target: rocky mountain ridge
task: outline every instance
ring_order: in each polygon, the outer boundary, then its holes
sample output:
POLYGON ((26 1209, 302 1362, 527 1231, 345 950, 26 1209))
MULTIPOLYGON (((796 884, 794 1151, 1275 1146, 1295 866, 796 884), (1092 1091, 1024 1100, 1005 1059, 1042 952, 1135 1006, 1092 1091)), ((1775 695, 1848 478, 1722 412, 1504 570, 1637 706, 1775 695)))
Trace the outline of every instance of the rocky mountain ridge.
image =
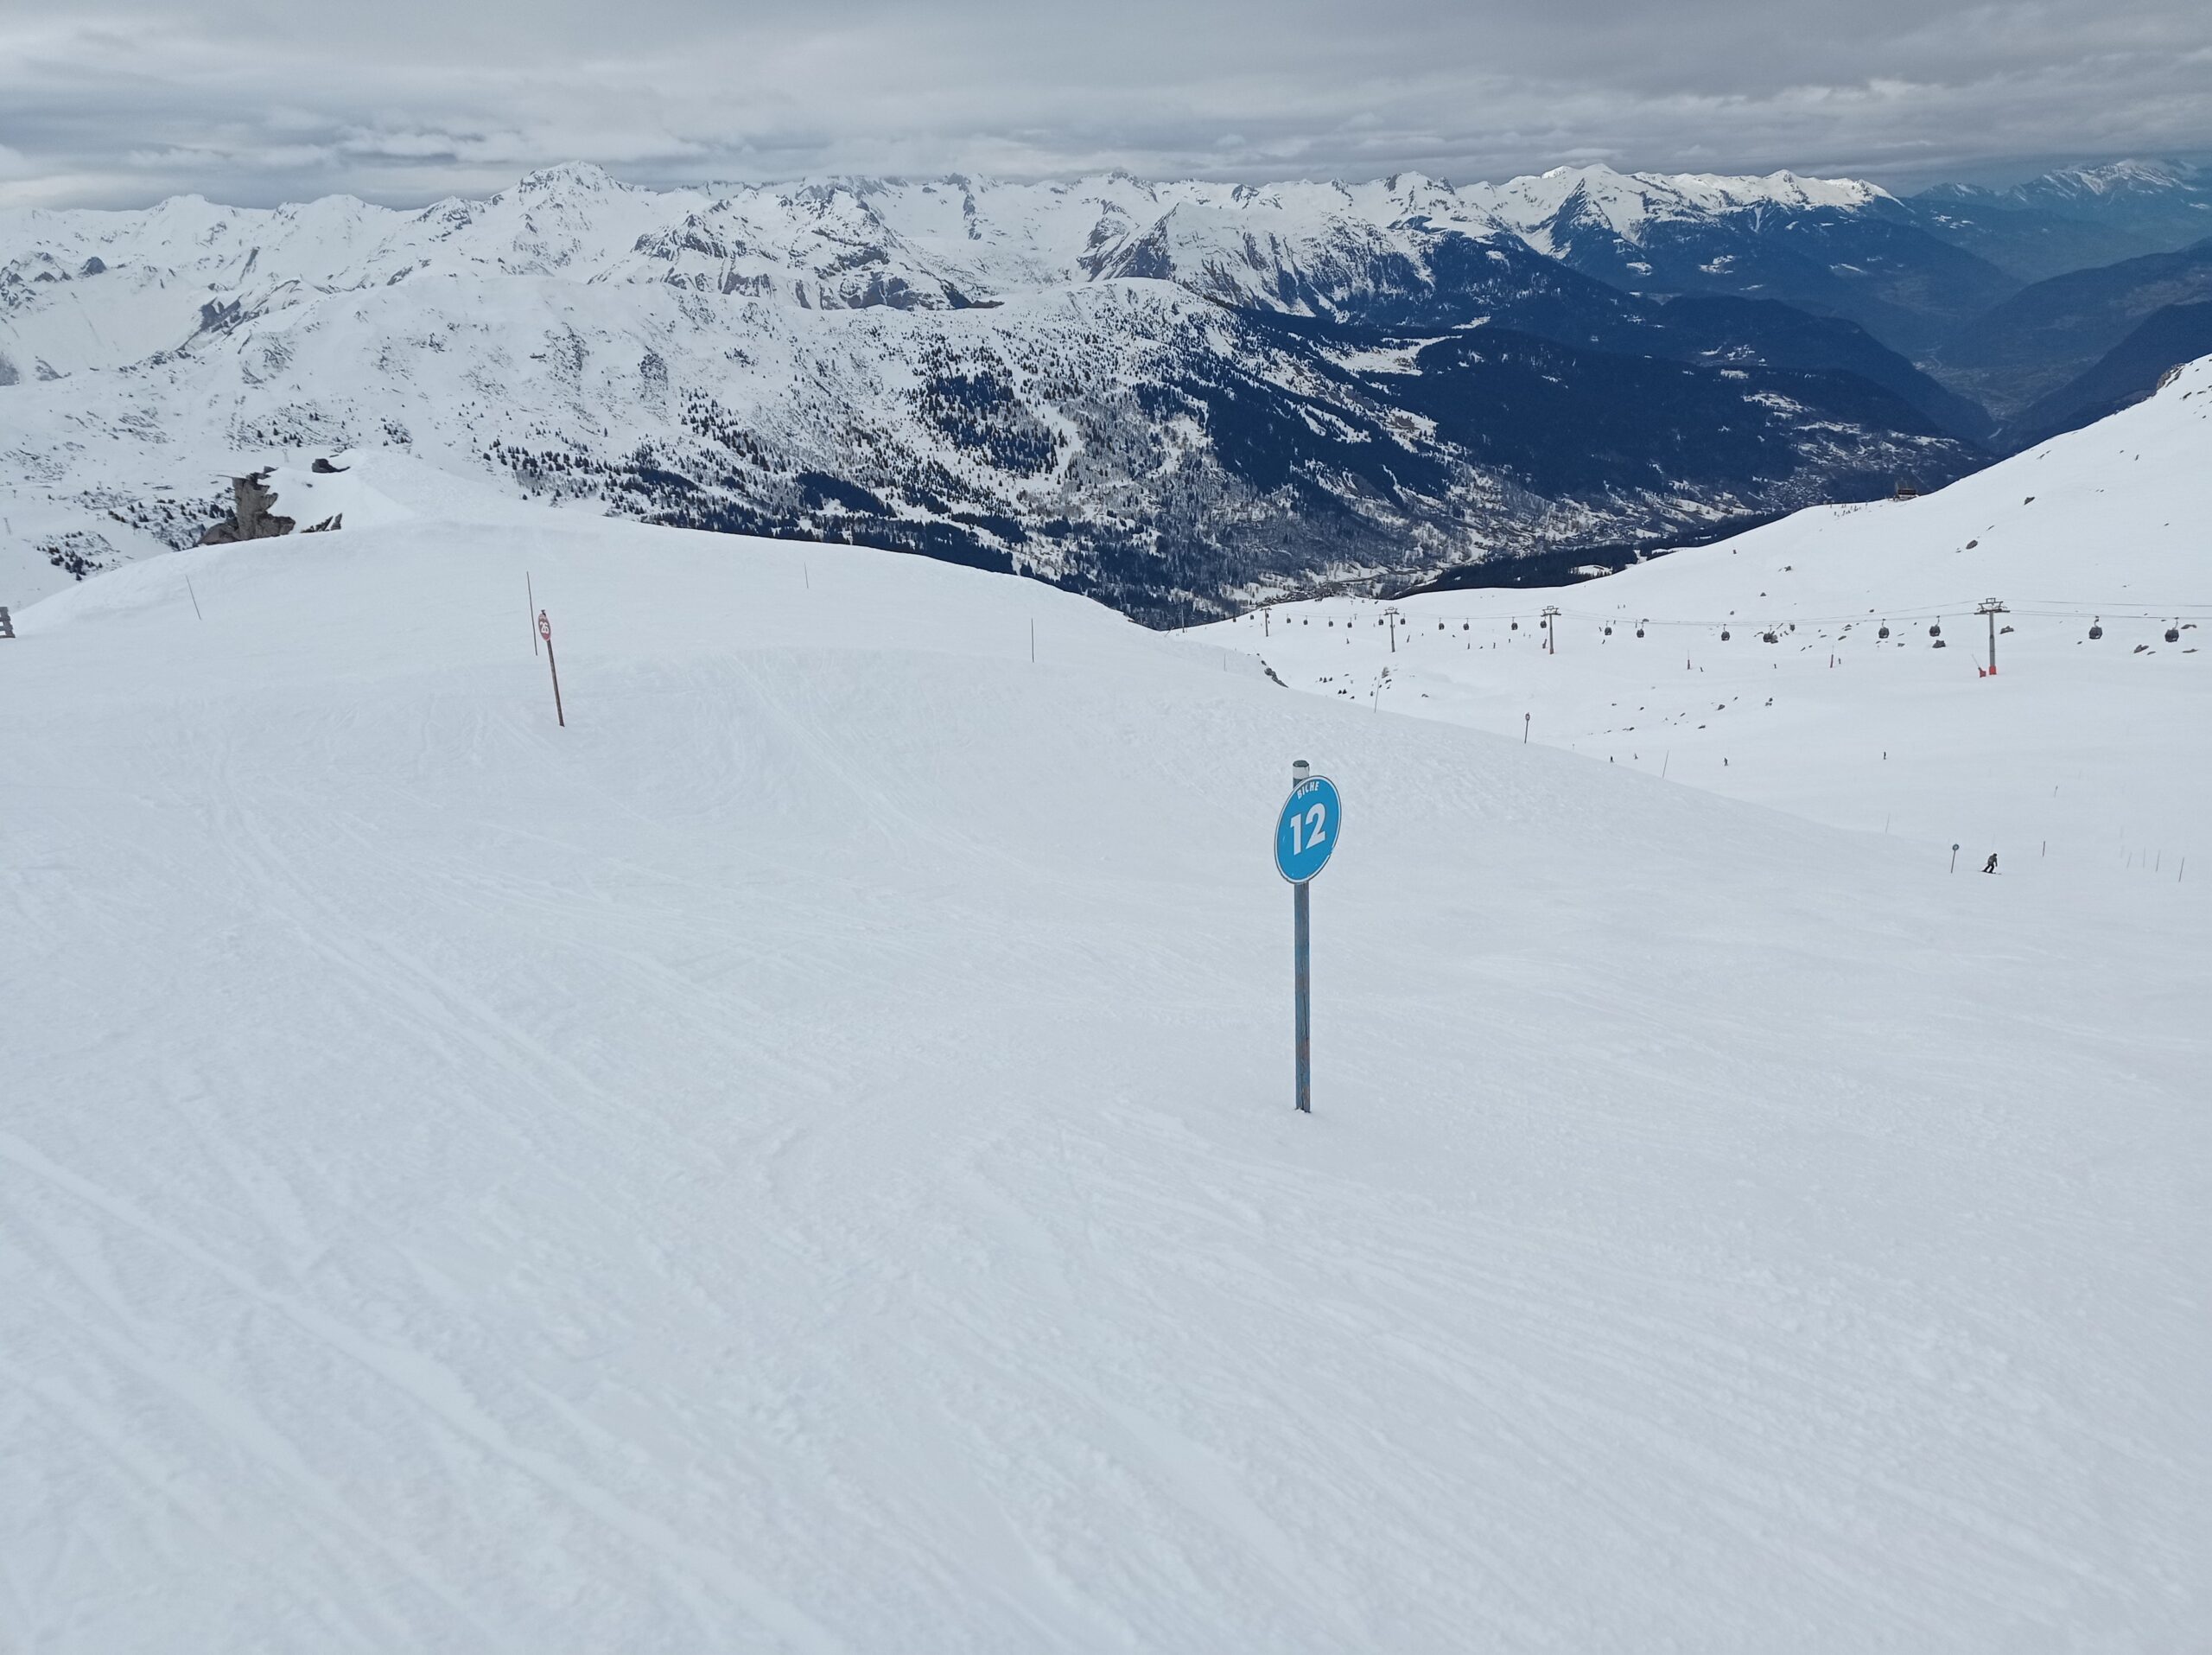
MULTIPOLYGON (((0 213, 0 483, 30 551, 67 535, 78 570, 184 538, 213 481, 287 454, 385 442, 593 509, 703 526, 888 545, 1039 574, 1160 622, 1329 583, 1707 530, 1715 523, 1955 475, 1981 462, 1985 420, 1834 306, 1775 304, 1759 272, 1811 263, 1785 246, 1893 214, 1897 198, 1850 181, 1623 175, 1598 167, 1462 188, 1410 174, 1363 184, 1148 183, 1119 173, 1069 183, 860 180, 652 192, 576 164, 540 170, 492 198, 403 212, 340 197, 264 211, 181 198, 142 213, 0 213), (1695 259, 1698 237, 1763 251, 1691 282, 1631 282, 1695 259)), ((1830 284, 1876 313, 1917 277, 1872 262, 1830 284)))

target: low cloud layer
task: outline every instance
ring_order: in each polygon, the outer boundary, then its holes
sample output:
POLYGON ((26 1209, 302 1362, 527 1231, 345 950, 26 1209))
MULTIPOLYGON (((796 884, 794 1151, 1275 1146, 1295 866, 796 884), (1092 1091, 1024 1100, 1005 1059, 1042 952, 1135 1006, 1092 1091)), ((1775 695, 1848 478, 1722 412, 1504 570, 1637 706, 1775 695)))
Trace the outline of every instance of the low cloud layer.
POLYGON ((1480 7, 1402 0, 1066 6, 950 0, 928 6, 847 0, 793 7, 680 0, 347 5, 62 6, 0 0, 0 204, 139 205, 181 190, 260 204, 344 190, 396 204, 495 188, 538 163, 588 158, 638 182, 779 179, 819 173, 1060 175, 1116 166, 1153 175, 1367 177, 1411 169, 1464 181, 1599 159, 1629 169, 1847 172, 1904 186, 2063 158, 2203 153, 2212 143, 2212 10, 2197 0, 2050 0, 2050 3, 1688 0, 1662 10, 1597 0, 1515 0, 1480 7))

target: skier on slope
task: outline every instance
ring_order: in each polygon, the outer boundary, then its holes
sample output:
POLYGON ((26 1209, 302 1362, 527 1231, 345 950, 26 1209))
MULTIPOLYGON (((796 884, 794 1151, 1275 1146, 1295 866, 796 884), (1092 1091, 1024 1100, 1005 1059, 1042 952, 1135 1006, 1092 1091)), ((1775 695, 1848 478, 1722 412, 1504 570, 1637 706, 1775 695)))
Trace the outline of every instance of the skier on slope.
POLYGON ((1998 856, 1997 853, 1993 852, 1990 856, 1986 863, 1980 871, 1986 875, 1993 875, 1997 872, 1998 856))

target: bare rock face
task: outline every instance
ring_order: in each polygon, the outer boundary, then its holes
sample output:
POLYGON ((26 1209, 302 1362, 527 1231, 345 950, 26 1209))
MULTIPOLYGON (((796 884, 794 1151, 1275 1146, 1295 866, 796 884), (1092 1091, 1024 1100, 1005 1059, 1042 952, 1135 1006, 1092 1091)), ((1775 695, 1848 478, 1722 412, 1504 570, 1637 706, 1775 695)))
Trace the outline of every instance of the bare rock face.
POLYGON ((267 468, 232 480, 235 507, 232 517, 211 525, 201 537, 199 544, 218 544, 289 534, 296 529, 296 519, 274 513, 275 497, 265 483, 270 471, 267 468))

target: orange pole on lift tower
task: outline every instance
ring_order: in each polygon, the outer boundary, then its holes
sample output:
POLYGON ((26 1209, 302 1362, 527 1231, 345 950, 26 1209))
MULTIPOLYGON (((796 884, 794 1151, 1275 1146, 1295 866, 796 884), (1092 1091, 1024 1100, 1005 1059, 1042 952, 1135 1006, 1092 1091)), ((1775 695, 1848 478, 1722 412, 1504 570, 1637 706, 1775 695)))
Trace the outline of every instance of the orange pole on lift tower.
POLYGON ((1993 677, 1997 675, 1996 648, 1995 640, 1997 635, 1996 618, 1999 614, 2010 612, 1999 599, 1992 598, 1985 601, 1977 611, 1988 616, 1988 665, 1986 676, 1993 677))

